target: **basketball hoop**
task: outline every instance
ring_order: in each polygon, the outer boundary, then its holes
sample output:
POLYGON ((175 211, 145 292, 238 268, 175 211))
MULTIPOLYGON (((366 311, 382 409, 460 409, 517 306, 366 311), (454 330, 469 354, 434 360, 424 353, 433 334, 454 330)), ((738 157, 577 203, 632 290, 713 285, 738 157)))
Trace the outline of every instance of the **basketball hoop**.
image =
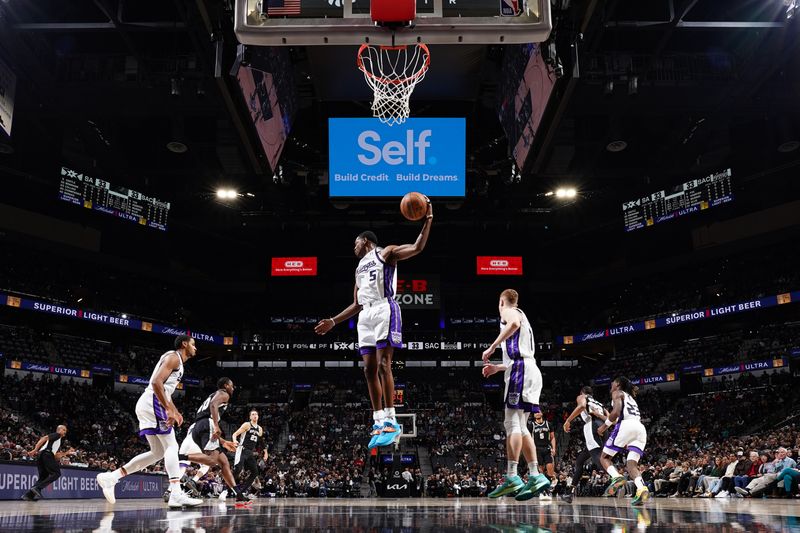
POLYGON ((371 107, 374 116, 387 125, 402 124, 410 115, 409 99, 417 84, 424 79, 430 64, 430 54, 427 46, 423 43, 399 46, 375 46, 364 43, 359 49, 357 57, 357 66, 363 73, 366 81, 375 94, 371 107))

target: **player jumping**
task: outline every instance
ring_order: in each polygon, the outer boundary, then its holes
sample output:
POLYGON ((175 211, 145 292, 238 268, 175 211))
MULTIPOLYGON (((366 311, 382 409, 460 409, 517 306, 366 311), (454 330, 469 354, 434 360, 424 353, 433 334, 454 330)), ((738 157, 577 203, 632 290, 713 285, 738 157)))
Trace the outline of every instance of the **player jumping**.
POLYGON ((625 483, 625 479, 612 464, 612 458, 619 452, 628 451, 627 460, 627 469, 629 477, 633 479, 637 489, 636 494, 632 501, 633 506, 642 506, 649 496, 649 490, 644 485, 638 464, 645 449, 647 438, 646 430, 641 421, 640 412, 635 397, 638 390, 626 377, 618 377, 611 384, 612 410, 604 424, 598 430, 598 434, 602 436, 608 427, 616 424, 605 444, 601 458, 602 465, 612 479, 606 490, 606 494, 613 495, 625 483))
POLYGON ((489 494, 490 499, 516 493, 516 499, 521 501, 528 500, 548 489, 551 484, 547 477, 539 472, 535 445, 527 424, 530 413, 540 411, 539 402, 542 386, 542 376, 534 357, 535 352, 533 331, 527 317, 518 307, 518 292, 509 288, 500 294, 499 307, 502 328, 498 337, 483 353, 484 366, 482 372, 485 378, 503 370, 505 382, 505 416, 504 423, 506 434, 507 470, 504 482, 489 494), (525 456, 529 469, 527 484, 523 483, 517 472, 517 467, 521 452, 525 456), (489 364, 490 358, 498 347, 502 348, 503 364, 489 364))
POLYGON ((175 338, 174 349, 163 354, 156 365, 147 387, 137 402, 135 410, 140 426, 139 435, 146 438, 150 447, 150 452, 141 453, 116 471, 97 474, 97 481, 108 501, 113 504, 115 500, 114 487, 121 478, 150 466, 162 459, 170 481, 171 495, 168 503, 169 507, 197 506, 202 504, 202 500, 189 497, 180 487, 181 471, 178 454, 179 449, 173 425, 182 426, 184 419, 172 401, 172 396, 183 375, 185 362, 196 355, 197 351, 194 339, 186 335, 182 335, 175 338))
POLYGON ((383 248, 379 247, 376 235, 370 231, 363 232, 355 239, 354 252, 360 260, 356 271, 353 303, 334 317, 321 320, 314 329, 317 334, 324 335, 338 324, 358 314, 358 336, 359 352, 364 362, 364 370, 373 409, 373 423, 369 448, 388 445, 395 440, 400 429, 396 419, 394 404, 394 383, 391 366, 394 348, 402 348, 402 320, 399 306, 393 297, 396 291, 397 263, 415 256, 423 251, 427 242, 433 218, 432 204, 428 201, 426 216, 421 232, 414 244, 390 245, 383 248))

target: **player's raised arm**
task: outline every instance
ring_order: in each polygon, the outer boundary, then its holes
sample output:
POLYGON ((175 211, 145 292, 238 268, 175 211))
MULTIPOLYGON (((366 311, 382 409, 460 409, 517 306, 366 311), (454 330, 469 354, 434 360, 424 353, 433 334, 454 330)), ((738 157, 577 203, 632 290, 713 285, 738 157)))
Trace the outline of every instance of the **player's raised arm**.
POLYGON ((234 442, 238 442, 238 437, 243 434, 246 433, 249 427, 249 423, 245 422, 236 430, 233 434, 231 438, 234 442))
POLYGON ((585 396, 582 394, 576 398, 577 403, 576 407, 563 424, 563 428, 566 433, 570 432, 571 428, 571 421, 580 416, 581 412, 586 411, 586 403, 585 396))
POLYGON ((323 319, 315 326, 314 331, 320 335, 324 335, 336 325, 355 316, 360 312, 362 307, 358 302, 358 288, 354 284, 354 289, 353 302, 346 308, 334 317, 323 319))
POLYGON ((423 251, 427 242, 433 218, 433 209, 429 199, 424 225, 416 241, 412 244, 394 245, 390 245, 384 248, 382 252, 383 259, 390 264, 394 264, 400 261, 408 259, 417 255, 423 251))

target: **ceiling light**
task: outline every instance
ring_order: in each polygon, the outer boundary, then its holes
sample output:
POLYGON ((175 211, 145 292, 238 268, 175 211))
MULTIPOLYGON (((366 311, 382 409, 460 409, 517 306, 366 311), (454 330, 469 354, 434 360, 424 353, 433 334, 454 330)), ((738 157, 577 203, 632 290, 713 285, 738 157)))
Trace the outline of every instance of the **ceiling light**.
POLYGON ((627 142, 623 140, 615 140, 617 141, 612 141, 607 144, 606 150, 610 152, 615 153, 623 151, 627 148, 627 142))
POLYGON ((795 151, 800 147, 800 140, 790 140, 785 142, 784 142, 778 146, 778 152, 783 153, 787 153, 795 151))
POLYGON ((576 189, 572 188, 560 188, 555 191, 555 195, 557 198, 566 199, 575 198, 577 194, 576 189))
POLYGON ((786 19, 789 20, 793 19, 797 12, 800 7, 800 0, 783 0, 784 4, 786 7, 786 19))
POLYGON ((180 154, 184 153, 188 151, 187 145, 179 141, 169 141, 166 146, 168 150, 174 153, 180 154))
POLYGON ((235 199, 239 196, 236 190, 230 189, 218 189, 216 193, 218 199, 225 200, 230 200, 235 199))

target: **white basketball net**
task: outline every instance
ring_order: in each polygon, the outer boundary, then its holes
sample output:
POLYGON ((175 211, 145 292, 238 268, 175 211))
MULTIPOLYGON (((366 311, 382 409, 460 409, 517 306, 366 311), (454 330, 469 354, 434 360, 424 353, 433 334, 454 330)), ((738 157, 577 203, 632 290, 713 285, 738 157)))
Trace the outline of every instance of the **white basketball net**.
POLYGON ((416 85, 424 78, 429 66, 430 58, 428 47, 421 43, 416 45, 400 46, 374 46, 364 43, 358 51, 357 65, 364 74, 365 80, 374 92, 374 98, 371 108, 374 116, 387 125, 401 124, 410 116, 409 99, 416 85))

